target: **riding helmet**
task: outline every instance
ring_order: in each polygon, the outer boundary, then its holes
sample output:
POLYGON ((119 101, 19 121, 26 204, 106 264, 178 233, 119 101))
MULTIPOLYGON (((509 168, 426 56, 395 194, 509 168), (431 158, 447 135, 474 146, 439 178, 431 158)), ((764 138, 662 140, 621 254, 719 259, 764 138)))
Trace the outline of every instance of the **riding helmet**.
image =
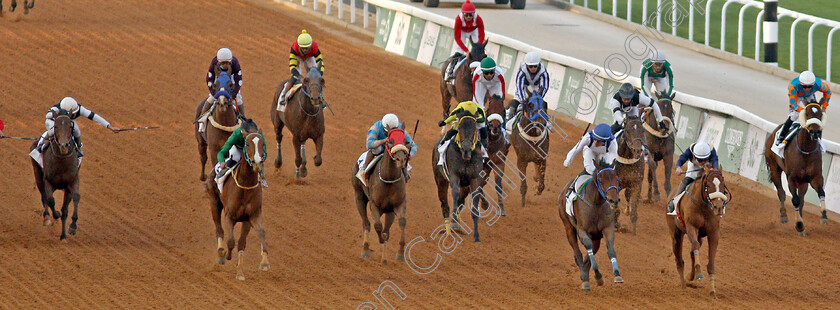
POLYGON ((232 53, 230 49, 226 48, 222 48, 217 51, 217 60, 220 62, 227 62, 232 60, 232 53))
POLYGON ((77 102, 74 98, 70 97, 66 97, 61 100, 59 105, 61 109, 69 112, 74 114, 78 112, 79 110, 79 106, 77 102))
POLYGON ((485 72, 494 71, 496 67, 496 63, 493 59, 489 57, 485 57, 481 62, 481 70, 485 72))
POLYGON ((531 51, 527 53, 524 58, 524 61, 526 65, 531 66, 539 65, 541 60, 539 54, 536 52, 531 51))
POLYGON ((666 56, 664 52, 660 50, 657 50, 653 52, 653 56, 651 57, 651 61, 655 63, 664 63, 666 60, 666 56))
POLYGON ((298 35, 297 42, 299 47, 306 48, 311 46, 313 41, 311 36, 309 35, 305 29, 304 29, 299 36, 298 35))
POLYGON ((816 79, 815 75, 810 71, 804 71, 800 74, 799 79, 799 83, 804 86, 809 86, 814 84, 816 79))
POLYGON ((620 97, 624 99, 632 99, 635 94, 635 89, 632 84, 628 83, 623 83, 620 87, 620 88, 618 92, 620 97))
POLYGON ((614 138, 612 134, 611 127, 608 125, 603 123, 598 125, 597 125, 593 131, 592 130, 593 134, 592 137, 593 137, 597 140, 602 142, 610 140, 614 138))
POLYGON ((695 143, 692 148, 692 152, 697 159, 707 159, 711 154, 711 148, 709 144, 705 142, 701 141, 696 143, 695 143))
POLYGON ((384 116, 382 120, 382 126, 387 130, 398 128, 400 123, 398 117, 394 114, 390 113, 385 115, 384 116))

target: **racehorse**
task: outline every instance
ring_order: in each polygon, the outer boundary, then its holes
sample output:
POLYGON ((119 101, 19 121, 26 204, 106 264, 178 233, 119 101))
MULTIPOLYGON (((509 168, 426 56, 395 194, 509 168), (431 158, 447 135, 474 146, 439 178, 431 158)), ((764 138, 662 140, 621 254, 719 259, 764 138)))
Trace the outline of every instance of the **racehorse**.
POLYGON ((366 188, 356 176, 359 169, 358 165, 354 165, 351 183, 355 191, 356 205, 362 220, 362 226, 363 244, 362 257, 365 258, 371 255, 368 237, 370 230, 370 222, 368 218, 367 207, 370 201, 371 216, 374 220, 374 226, 382 248, 380 263, 387 264, 386 247, 387 243, 390 238, 390 229, 394 221, 395 215, 399 218, 399 224, 401 231, 400 248, 396 255, 397 261, 404 261, 406 216, 406 179, 403 172, 408 163, 409 148, 405 145, 406 137, 404 130, 396 128, 388 132, 388 141, 385 154, 371 164, 371 172, 366 182, 370 185, 366 188), (381 215, 385 215, 384 228, 381 222, 381 215))
POLYGON ((237 280, 246 280, 242 268, 247 237, 252 227, 256 229, 261 243, 261 253, 262 259, 259 266, 260 270, 266 271, 270 269, 267 252, 266 236, 262 216, 262 199, 261 172, 264 168, 264 162, 267 157, 264 138, 262 133, 252 121, 246 120, 243 124, 246 131, 245 136, 245 146, 242 152, 242 160, 236 167, 230 168, 234 171, 226 178, 221 194, 213 177, 206 181, 205 185, 209 195, 211 208, 216 229, 218 263, 223 265, 226 259, 231 261, 234 245, 238 248, 237 280), (239 241, 234 241, 234 225, 242 223, 239 241), (225 239, 227 247, 222 244, 225 239))
POLYGON ((451 57, 444 62, 441 71, 441 76, 440 89, 442 97, 443 119, 445 119, 449 116, 451 103, 451 99, 455 98, 457 102, 462 102, 472 100, 473 96, 472 69, 469 65, 473 62, 479 62, 486 57, 485 52, 485 46, 486 42, 473 42, 470 37, 471 50, 468 55, 462 57, 468 57, 465 61, 457 70, 453 72, 454 80, 454 85, 449 85, 445 79, 446 71, 451 62, 457 62, 461 59, 457 57, 451 57))
POLYGON ((709 274, 712 295, 716 295, 715 282, 715 260, 718 243, 720 236, 720 221, 725 212, 725 207, 732 197, 725 183, 723 175, 719 169, 713 169, 707 164, 703 169, 702 177, 688 186, 684 195, 675 201, 678 216, 665 216, 672 241, 673 251, 682 286, 685 287, 686 281, 701 280, 703 276, 699 262, 700 249, 703 237, 707 238, 709 252, 707 270, 709 274), (688 235, 688 239, 691 244, 691 256, 692 266, 688 277, 684 278, 684 261, 682 255, 683 235, 688 235))
POLYGON ((811 103, 804 108, 801 113, 800 124, 804 121, 804 125, 788 143, 788 147, 783 150, 784 158, 781 158, 770 149, 774 145, 776 131, 780 130, 781 124, 768 137, 765 143, 764 154, 771 180, 775 185, 780 203, 780 222, 786 224, 788 220, 784 204, 786 194, 782 186, 781 177, 783 171, 787 177, 788 187, 792 197, 796 219, 796 229, 802 237, 806 235, 802 214, 802 208, 804 204, 804 198, 809 184, 816 190, 820 200, 822 224, 827 225, 828 221, 826 210, 824 183, 822 171, 822 154, 820 140, 823 128, 822 119, 824 111, 819 103, 811 103))
MULTIPOLYGON (((35 0, 24 0, 24 14, 28 14, 30 9, 34 8, 34 4, 35 0)), ((9 12, 14 12, 17 6, 17 0, 11 0, 11 2, 9 12)), ((4 1, 0 0, 0 17, 2 17, 3 13, 2 6, 3 8, 2 2, 4 1)))
MULTIPOLYGON (((69 204, 72 200, 74 204, 74 209, 71 223, 68 232, 72 235, 76 234, 78 215, 78 208, 80 199, 79 182, 79 168, 80 161, 72 134, 74 123, 68 116, 67 112, 62 110, 55 119, 53 136, 49 138, 47 147, 42 154, 43 169, 35 159, 30 159, 34 170, 35 181, 41 197, 41 201, 44 208, 43 219, 44 226, 52 225, 49 215, 51 211, 53 219, 61 218, 62 226, 62 232, 59 240, 66 240, 67 236, 65 230, 69 204), (64 190, 64 196, 61 210, 56 210, 53 194, 55 190, 64 190)), ((38 142, 34 141, 30 148, 30 152, 36 147, 38 142)))
POLYGON ((615 170, 602 160, 596 163, 596 173, 584 186, 577 199, 573 203, 571 216, 566 211, 566 197, 569 190, 573 185, 574 179, 567 184, 564 191, 559 197, 559 215, 564 225, 567 239, 574 252, 575 262, 580 270, 580 278, 582 282, 582 288, 588 293, 591 289, 589 278, 589 272, 590 266, 594 271, 598 286, 603 285, 604 281, 594 256, 598 252, 602 238, 606 239, 608 255, 612 264, 615 283, 623 283, 617 263, 614 245, 615 229, 613 221, 616 217, 612 214, 619 212, 618 208, 620 187, 619 186, 620 181, 615 170), (584 258, 578 246, 578 237, 588 253, 584 258))
POLYGON ((657 103, 663 116, 663 121, 668 125, 668 129, 664 131, 657 130, 658 125, 651 109, 642 117, 644 121, 643 126, 646 131, 646 139, 648 150, 652 158, 648 160, 648 183, 649 185, 647 195, 648 200, 657 201, 661 200, 656 174, 657 166, 659 161, 663 161, 665 179, 663 185, 666 193, 666 197, 670 197, 671 187, 670 183, 672 170, 674 163, 674 150, 675 143, 673 119, 674 112, 672 101, 676 93, 669 95, 661 94, 658 95, 657 103))
POLYGON ((476 119, 470 116, 463 116, 457 126, 458 133, 446 149, 443 167, 437 165, 440 154, 437 150, 439 145, 443 143, 443 139, 437 142, 433 150, 433 171, 446 228, 448 232, 461 229, 460 217, 459 215, 464 206, 465 199, 468 194, 472 195, 471 215, 474 222, 474 242, 480 242, 478 227, 478 201, 482 195, 479 193, 481 182, 480 174, 483 169, 483 159, 476 148, 479 141, 476 119), (456 206, 451 214, 447 194, 447 188, 451 193, 453 202, 456 206))
POLYGON ((525 199, 527 191, 526 170, 529 163, 534 163, 536 166, 536 175, 533 180, 538 183, 536 196, 541 194, 545 188, 545 180, 546 160, 548 155, 550 138, 550 131, 546 109, 546 103, 539 92, 528 92, 528 100, 522 103, 523 109, 510 135, 510 141, 517 155, 517 167, 519 172, 522 177, 520 190, 521 196, 521 206, 525 207, 525 199))
MULTIPOLYGON (((495 190, 497 194, 497 199, 501 212, 502 217, 507 215, 504 209, 503 197, 508 196, 503 192, 502 183, 502 179, 505 175, 506 159, 509 152, 510 144, 505 137, 504 120, 502 116, 505 112, 503 98, 497 95, 492 95, 488 101, 485 112, 488 117, 487 121, 488 133, 488 153, 489 159, 484 166, 485 177, 482 178, 481 187, 483 188, 489 180, 491 170, 495 175, 495 190)), ((486 203, 486 200, 481 201, 486 203)))
POLYGON ((309 69, 300 86, 292 87, 287 94, 288 98, 285 111, 281 112, 276 109, 279 102, 279 96, 286 82, 285 80, 277 87, 271 107, 270 113, 276 137, 277 147, 277 156, 274 163, 275 168, 281 168, 282 162, 281 144, 283 137, 282 131, 285 125, 292 134, 292 141, 295 152, 296 179, 307 177, 305 142, 311 139, 315 143, 316 151, 314 158, 315 167, 322 165, 322 153, 325 129, 323 109, 327 106, 323 93, 325 82, 318 68, 314 67, 309 69))
MULTIPOLYGON (((644 178, 645 162, 642 158, 645 145, 645 131, 643 128, 643 124, 639 116, 627 115, 623 123, 623 128, 622 132, 617 140, 618 144, 618 156, 616 159, 616 172, 621 181, 620 185, 624 190, 625 197, 627 201, 627 206, 623 211, 631 216, 632 230, 632 234, 636 235, 636 224, 638 217, 638 207, 641 194, 641 189, 644 178)), ((621 212, 617 212, 615 222, 617 228, 621 227, 618 219, 621 212)))
MULTIPOLYGON (((199 125, 198 121, 196 122, 194 132, 198 145, 198 149, 201 165, 200 178, 201 182, 206 180, 205 166, 208 159, 208 146, 211 163, 211 168, 217 164, 217 155, 233 131, 238 129, 241 124, 234 107, 236 101, 225 96, 219 96, 208 110, 207 125, 204 133, 199 132, 199 125)), ((214 83, 215 94, 222 91, 232 90, 234 86, 232 81, 228 75, 224 74, 220 74, 214 83)), ((196 109, 196 120, 202 118, 202 110, 206 99, 202 99, 199 103, 196 109)))

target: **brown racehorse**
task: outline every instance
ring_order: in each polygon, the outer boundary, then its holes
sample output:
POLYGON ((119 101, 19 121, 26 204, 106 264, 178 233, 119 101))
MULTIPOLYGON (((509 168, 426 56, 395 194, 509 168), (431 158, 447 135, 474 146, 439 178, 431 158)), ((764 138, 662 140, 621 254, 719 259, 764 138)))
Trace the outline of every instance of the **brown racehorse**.
POLYGON ((316 148, 316 154, 313 159, 316 167, 322 164, 322 153, 325 129, 324 116, 323 111, 327 104, 324 99, 323 93, 325 81, 317 67, 309 68, 300 88, 287 100, 285 112, 280 112, 276 110, 280 94, 286 81, 282 82, 276 89, 270 112, 275 132, 278 152, 274 164, 279 169, 282 165, 281 143, 283 138, 282 128, 287 127, 292 135, 292 141, 295 152, 296 180, 307 176, 305 142, 310 139, 314 141, 316 148))
MULTIPOLYGON (((34 8, 34 4, 35 0, 24 0, 24 4, 23 6, 24 10, 24 14, 28 14, 30 9, 34 8)), ((10 8, 9 11, 13 13, 16 9, 17 5, 17 0, 11 0, 10 8)), ((0 17, 3 17, 2 0, 0 0, 0 17)))
POLYGON ((723 175, 720 170, 711 168, 707 164, 704 168, 702 177, 687 187, 685 194, 677 204, 678 210, 678 216, 665 216, 672 241, 673 251, 682 286, 686 285, 686 280, 690 281, 704 279, 699 262, 700 249, 703 237, 707 238, 709 252, 707 270, 709 274, 712 295, 716 294, 715 285, 715 260, 718 243, 720 236, 720 221, 725 211, 725 207, 732 197, 726 186, 723 175), (691 244, 691 256, 692 266, 688 277, 684 278, 684 261, 682 255, 683 235, 688 235, 688 239, 691 244))
POLYGON ((455 98, 457 102, 462 102, 472 100, 473 96, 473 86, 472 82, 473 70, 469 65, 473 62, 479 62, 486 56, 484 49, 486 42, 473 42, 470 38, 471 49, 465 61, 457 70, 453 72, 454 80, 454 86, 447 83, 445 79, 446 71, 450 63, 459 61, 460 59, 455 57, 451 57, 444 62, 441 71, 440 89, 442 97, 443 119, 445 119, 449 116, 451 103, 451 99, 455 98))
MULTIPOLYGON (((489 180, 491 171, 495 174, 495 190, 497 194, 497 201, 501 211, 501 216, 507 216, 504 208, 503 197, 507 196, 504 192, 502 186, 502 179, 505 175, 506 161, 509 152, 510 144, 505 137, 503 115, 505 115, 504 102, 502 98, 496 94, 490 97, 486 106, 485 113, 488 117, 487 125, 488 129, 488 151, 489 160, 485 163, 484 168, 485 175, 482 179, 481 187, 484 187, 489 180), (498 115, 498 117, 492 117, 494 115, 498 115), (493 120, 490 120, 491 116, 493 120)), ((485 204, 486 200, 482 200, 482 204, 485 204)))
POLYGON ((582 289, 588 292, 591 288, 589 281, 589 272, 590 266, 594 271, 598 286, 603 285, 604 281, 594 256, 599 251, 601 239, 605 238, 609 257, 612 264, 615 283, 623 283, 617 263, 614 245, 615 230, 613 221, 616 217, 612 214, 618 212, 619 194, 619 179, 614 169, 602 161, 596 163, 596 173, 586 185, 581 193, 573 203, 573 218, 566 213, 566 195, 574 179, 567 184, 564 191, 559 197, 559 214, 564 225, 567 239, 574 252, 575 263, 580 268, 580 278, 582 282, 582 289), (588 255, 584 257, 578 246, 578 238, 584 246, 588 255))
POLYGON ((433 150, 433 158, 432 165, 440 203, 447 231, 462 229, 460 217, 467 195, 472 195, 472 203, 470 211, 474 224, 474 242, 480 242, 477 222, 479 214, 477 206, 480 199, 483 195, 479 192, 481 183, 480 173, 483 169, 483 159, 478 153, 477 147, 479 138, 476 119, 470 116, 463 116, 457 124, 458 135, 449 144, 445 151, 444 167, 436 165, 440 156, 438 148, 444 141, 438 141, 433 150), (450 214, 447 192, 450 191, 455 207, 450 214))
POLYGON ((646 131, 646 140, 649 153, 653 156, 648 161, 648 184, 649 184, 647 196, 648 200, 657 201, 661 200, 656 174, 657 167, 659 161, 663 161, 665 179, 663 185, 666 193, 666 197, 670 197, 671 187, 671 175, 674 164, 674 152, 675 142, 673 120, 674 111, 672 101, 676 93, 674 93, 669 96, 661 94, 658 97, 657 103, 663 116, 663 120, 668 126, 667 130, 658 129, 658 125, 651 109, 643 117, 644 122, 643 125, 646 131))
POLYGON ((805 236, 805 229, 802 217, 802 208, 804 204, 804 198, 809 184, 816 190, 820 200, 822 224, 828 224, 825 201, 824 182, 822 171, 822 154, 819 140, 822 134, 822 119, 824 111, 820 104, 813 103, 806 106, 801 112, 800 120, 804 121, 804 128, 798 131, 788 144, 784 151, 784 160, 770 150, 775 140, 775 133, 780 129, 781 125, 776 128, 768 137, 765 144, 764 153, 771 180, 775 185, 780 203, 780 222, 785 224, 788 220, 784 204, 786 193, 782 187, 781 176, 782 171, 787 177, 788 186, 792 197, 796 219, 796 229, 801 236, 805 236))
POLYGON ((386 151, 371 169, 367 181, 369 185, 366 189, 361 181, 355 176, 359 169, 357 164, 354 165, 351 183, 355 191, 356 204, 362 221, 363 248, 361 257, 365 258, 371 255, 368 237, 370 230, 370 223, 367 210, 368 203, 370 203, 371 216, 374 221, 374 227, 377 233, 382 249, 380 263, 387 264, 386 246, 390 236, 390 230, 396 214, 401 231, 400 248, 396 255, 397 261, 404 261, 406 216, 406 179, 403 172, 408 163, 409 150, 405 143, 406 139, 403 129, 393 129, 388 133, 389 141, 386 146, 386 151), (381 220, 381 215, 385 215, 384 228, 381 220))
POLYGON ((510 141, 517 155, 517 163, 518 173, 522 176, 520 189, 521 197, 521 206, 525 207, 525 199, 527 192, 526 170, 529 163, 534 163, 536 167, 536 175, 533 180, 538 183, 536 196, 541 194, 545 188, 545 180, 546 160, 548 155, 550 138, 549 134, 551 130, 547 127, 548 121, 548 117, 546 113, 546 104, 539 92, 528 93, 529 99, 522 103, 523 110, 510 135, 510 141))
MULTIPOLYGON (((219 96, 210 108, 211 113, 208 118, 205 133, 199 133, 199 123, 195 124, 194 134, 198 143, 198 149, 201 165, 200 180, 205 182, 206 178, 205 168, 208 157, 208 146, 211 163, 211 168, 217 164, 217 155, 233 131, 239 129, 240 123, 234 107, 235 101, 224 96, 219 96)), ((225 85, 218 85, 222 81, 217 79, 214 89, 218 91, 233 88, 232 81, 228 78, 224 80, 225 85)), ((196 119, 199 119, 206 99, 201 100, 196 108, 196 119)))
POLYGON ((234 246, 238 248, 237 279, 246 280, 242 268, 247 237, 252 227, 256 229, 261 243, 261 255, 260 270, 267 271, 270 267, 267 254, 266 234, 263 226, 262 211, 262 200, 261 171, 268 156, 265 151, 265 141, 262 133, 252 121, 246 120, 243 124, 245 131, 245 146, 242 152, 242 159, 225 181, 221 195, 213 177, 206 181, 205 185, 210 198, 211 210, 214 210, 213 218, 216 228, 218 264, 224 264, 225 259, 231 260, 234 246), (242 223, 239 241, 234 240, 234 227, 236 223, 242 223), (225 240, 228 247, 224 247, 223 240, 225 240))
MULTIPOLYGON (((47 147, 42 153, 43 170, 34 159, 30 159, 34 170, 35 181, 41 197, 41 201, 44 208, 43 217, 45 226, 53 225, 48 215, 52 212, 53 219, 61 218, 62 230, 59 240, 63 240, 67 238, 65 230, 69 204, 72 200, 74 204, 74 209, 71 223, 68 232, 72 235, 76 234, 78 215, 78 209, 80 198, 79 183, 79 160, 76 147, 72 134, 73 121, 68 117, 66 112, 62 111, 60 115, 55 118, 54 129, 54 135, 49 139, 47 147), (64 195, 61 210, 56 210, 53 194, 55 190, 64 190, 64 195)), ((30 152, 37 146, 37 141, 30 146, 30 152)))
MULTIPOLYGON (((632 230, 632 234, 636 235, 636 225, 638 217, 638 206, 640 201, 642 182, 644 181, 645 163, 643 159, 643 154, 645 142, 645 132, 641 119, 637 116, 627 115, 623 123, 623 132, 617 140, 618 146, 618 156, 615 167, 618 176, 621 180, 621 186, 624 191, 625 197, 627 201, 627 205, 623 212, 631 216, 632 230)), ((617 228, 621 227, 618 218, 621 212, 617 212, 615 222, 617 228)))

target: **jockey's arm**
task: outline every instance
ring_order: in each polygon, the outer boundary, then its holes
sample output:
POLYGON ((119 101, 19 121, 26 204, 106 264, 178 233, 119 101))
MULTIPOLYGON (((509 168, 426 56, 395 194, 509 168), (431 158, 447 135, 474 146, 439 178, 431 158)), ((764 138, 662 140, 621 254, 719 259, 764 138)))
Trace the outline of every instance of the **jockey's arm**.
POLYGON ((610 164, 612 164, 614 160, 618 157, 618 144, 617 142, 613 140, 614 141, 610 141, 609 146, 605 155, 605 161, 610 164))
POLYGON ((496 71, 498 79, 500 80, 501 86, 501 93, 500 95, 503 100, 505 98, 506 88, 506 83, 503 75, 503 71, 498 67, 496 67, 496 71))
POLYGON ((527 92, 526 92, 528 84, 526 79, 525 74, 522 70, 518 70, 515 80, 516 86, 516 94, 519 100, 523 101, 527 100, 527 92))
POLYGON ((110 123, 100 116, 82 106, 78 107, 80 108, 79 112, 81 116, 85 117, 106 128, 110 128, 111 127, 110 123))
POLYGON ((322 55, 320 51, 320 49, 318 49, 313 57, 315 58, 315 61, 322 76, 323 76, 325 68, 324 64, 323 63, 322 55))
POLYGON ((289 63, 290 73, 294 76, 298 76, 300 75, 300 71, 298 68, 300 61, 300 60, 293 47, 291 49, 289 57, 289 63))
POLYGON ((666 65, 666 74, 668 78, 669 82, 668 94, 670 94, 673 92, 674 86, 674 81, 673 72, 669 63, 667 67, 666 65))
POLYGON ((640 75, 641 85, 640 90, 641 88, 641 94, 646 96, 650 96, 650 94, 648 94, 648 90, 649 85, 646 85, 646 78, 649 74, 649 69, 643 65, 642 64, 640 75))
POLYGON ((797 90, 795 85, 791 82, 791 84, 789 84, 788 94, 789 98, 789 108, 798 112, 801 111, 802 107, 799 107, 797 103, 798 99, 798 90, 797 90))
POLYGON ((710 155, 709 159, 711 163, 713 168, 718 169, 720 168, 719 163, 719 159, 716 150, 713 148, 710 154, 710 155))
POLYGON ((379 139, 379 130, 378 126, 375 124, 371 126, 367 133, 366 143, 366 147, 370 150, 376 149, 378 147, 383 143, 385 139, 379 139))
POLYGON ((692 152, 691 151, 691 147, 689 147, 681 154, 675 165, 675 168, 681 167, 688 161, 692 158, 694 157, 692 152))
POLYGON ((544 97, 545 97, 546 94, 550 85, 550 77, 548 71, 546 70, 543 74, 539 80, 538 86, 542 91, 540 95, 544 97))
POLYGON ((823 102, 822 106, 823 110, 827 109, 831 96, 831 91, 828 85, 825 81, 822 81, 820 90, 819 91, 823 93, 823 99, 822 97, 823 102))
POLYGON ((413 158, 415 155, 417 151, 418 147, 411 136, 406 132, 405 134, 406 138, 406 143, 410 146, 409 149, 409 158, 413 158))
POLYGON ((235 145, 237 140, 242 138, 241 130, 237 129, 234 132, 227 140, 223 146, 220 150, 217 155, 217 163, 224 163, 226 156, 230 150, 235 145))
POLYGON ((213 84, 215 80, 215 67, 218 62, 217 62, 216 58, 214 58, 210 65, 206 78, 206 81, 208 89, 211 94, 213 93, 213 84))
POLYGON ((590 151, 588 152, 583 152, 583 161, 584 169, 587 174, 592 175, 596 172, 596 168, 595 163, 596 160, 594 151, 590 151))
POLYGON ((616 99, 612 98, 610 101, 609 107, 613 113, 613 117, 615 122, 619 124, 622 124, 625 118, 624 113, 621 109, 621 105, 620 104, 616 99))
POLYGON ((233 74, 234 89, 231 93, 232 99, 236 99, 238 93, 239 93, 242 83, 242 71, 238 61, 234 56, 231 66, 233 74))
POLYGON ((461 19, 459 14, 456 18, 454 28, 455 36, 455 40, 457 44, 465 55, 469 53, 469 50, 461 39, 461 19))
POLYGON ((661 112, 659 105, 655 104, 654 103, 653 99, 640 93, 639 98, 640 105, 642 105, 646 107, 650 107, 653 109, 655 117, 657 122, 662 122, 663 120, 661 112))
POLYGON ((485 29, 484 25, 483 20, 480 16, 476 14, 476 21, 478 33, 479 36, 478 39, 479 42, 484 42, 485 40, 485 29))
POLYGON ((581 152, 584 146, 588 145, 590 142, 590 137, 588 133, 581 138, 581 139, 567 154, 565 161, 570 163, 575 158, 577 154, 581 152))

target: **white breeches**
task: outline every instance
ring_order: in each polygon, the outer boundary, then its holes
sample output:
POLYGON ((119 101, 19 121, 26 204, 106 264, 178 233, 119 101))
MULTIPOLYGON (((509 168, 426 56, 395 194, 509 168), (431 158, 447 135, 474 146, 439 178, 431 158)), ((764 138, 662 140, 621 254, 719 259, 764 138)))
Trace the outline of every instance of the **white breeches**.
MULTIPOLYGON (((484 109, 485 103, 485 94, 486 96, 489 92, 489 96, 496 95, 503 96, 503 91, 500 83, 495 83, 488 87, 485 83, 478 81, 475 85, 473 101, 475 102, 484 109)), ((485 77, 481 77, 478 79, 482 79, 485 77)))
POLYGON ((651 91, 654 86, 657 92, 667 91, 670 87, 670 83, 668 77, 654 78, 649 76, 645 76, 645 87, 644 91, 647 96, 652 97, 653 93, 651 91))

